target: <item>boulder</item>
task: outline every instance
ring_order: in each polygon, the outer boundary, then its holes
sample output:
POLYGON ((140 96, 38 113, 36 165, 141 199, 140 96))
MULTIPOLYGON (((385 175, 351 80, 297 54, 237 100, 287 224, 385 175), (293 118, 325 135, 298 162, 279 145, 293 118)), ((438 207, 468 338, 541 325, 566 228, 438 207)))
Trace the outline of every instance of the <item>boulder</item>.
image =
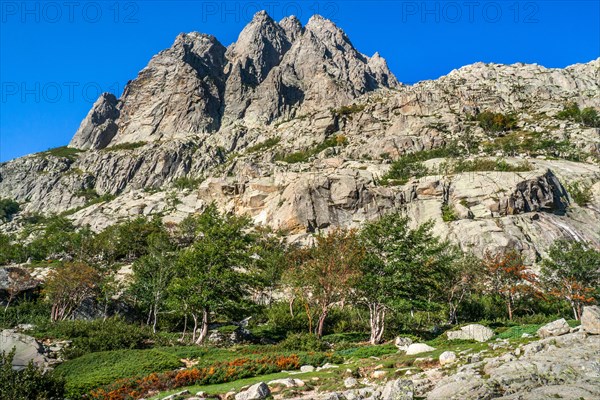
POLYGON ((371 375, 373 379, 380 379, 386 376, 387 375, 387 371, 383 370, 375 370, 371 375))
POLYGON ((413 343, 412 339, 405 337, 396 337, 396 338, 394 343, 397 348, 402 351, 406 351, 409 346, 413 343))
POLYGON ((414 355, 422 353, 430 352, 435 350, 435 348, 423 343, 413 343, 407 348, 406 353, 408 355, 414 355))
POLYGON ((315 367, 310 365, 305 365, 300 367, 300 372, 304 373, 313 372, 315 371, 315 367))
POLYGON ((450 364, 455 362, 457 357, 455 352, 449 351, 445 351, 440 355, 439 360, 440 364, 443 365, 450 364))
POLYGON ((0 352, 10 353, 14 348, 15 352, 12 362, 13 369, 18 370, 23 370, 31 361, 36 366, 40 368, 46 367, 48 363, 48 360, 45 355, 45 349, 35 338, 9 330, 2 330, 0 333, 0 352))
POLYGON ((480 342, 486 342, 494 336, 494 332, 489 328, 479 324, 472 324, 461 327, 459 330, 445 332, 449 340, 474 340, 480 342))
POLYGON ((267 398, 271 393, 268 386, 263 381, 252 386, 245 391, 239 393, 235 395, 235 400, 261 400, 267 398))
POLYGON ((583 332, 590 334, 600 334, 600 306, 588 306, 583 308, 583 312, 581 318, 581 325, 583 332))
POLYGON ((381 395, 381 400, 412 400, 414 396, 414 386, 412 381, 408 380, 403 380, 399 379, 392 381, 388 382, 384 388, 381 395))
POLYGON ((544 338, 555 336, 558 336, 566 334, 570 332, 570 327, 564 318, 560 319, 552 322, 545 325, 538 329, 537 334, 539 337, 544 338))
POLYGON ((358 385, 358 381, 353 377, 349 377, 344 380, 344 386, 347 388, 353 388, 357 386, 358 385))

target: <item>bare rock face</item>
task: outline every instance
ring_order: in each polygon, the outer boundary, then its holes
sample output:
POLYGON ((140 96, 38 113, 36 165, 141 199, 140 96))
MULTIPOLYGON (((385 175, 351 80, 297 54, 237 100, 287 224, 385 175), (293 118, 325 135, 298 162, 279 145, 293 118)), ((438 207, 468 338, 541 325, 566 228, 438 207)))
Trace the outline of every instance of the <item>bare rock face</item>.
POLYGON ((109 93, 103 93, 95 103, 86 117, 82 122, 78 130, 69 144, 69 147, 85 150, 90 149, 97 150, 105 148, 111 141, 117 133, 118 127, 117 123, 120 113, 118 106, 118 101, 115 96, 109 93))
POLYGON ((600 307, 596 306, 588 306, 584 308, 581 318, 581 323, 583 331, 590 334, 600 335, 600 307))
MULTIPOLYGON (((161 215, 165 221, 176 222, 214 202, 223 210, 250 216, 255 224, 285 231, 291 241, 306 241, 314 233, 338 227, 354 228, 397 209, 406 214, 414 225, 434 220, 433 233, 479 256, 509 249, 519 251, 530 265, 545 257, 548 247, 558 238, 581 240, 600 247, 600 167, 592 160, 600 154, 600 131, 555 117, 567 102, 600 109, 600 59, 559 69, 523 64, 504 65, 478 63, 460 68, 439 79, 401 86, 378 53, 369 58, 359 52, 339 26, 316 15, 304 28, 295 16, 276 22, 260 11, 242 31, 237 41, 226 48, 213 37, 195 32, 178 36, 171 47, 157 54, 126 88, 120 99, 105 93, 99 98, 71 141, 72 153, 42 152, 0 164, 0 198, 13 198, 25 212, 60 213, 71 209, 74 222, 100 230, 126 217, 161 215), (478 149, 469 151, 468 159, 502 159, 513 166, 527 162, 531 170, 523 172, 480 171, 451 174, 443 169, 452 158, 425 161, 428 174, 400 185, 382 186, 380 182, 394 159, 410 153, 440 148, 452 144, 464 147, 470 142, 480 142, 478 149), (579 162, 561 160, 562 154, 499 153, 495 155, 483 154, 484 144, 503 138, 484 130, 472 117, 483 110, 517 115, 517 129, 504 135, 516 140, 522 135, 542 141, 569 141, 582 155, 579 162), (575 182, 589 187, 590 198, 586 205, 578 205, 569 191, 575 182), (199 183, 192 189, 178 190, 173 183, 181 177, 199 183), (94 193, 108 201, 89 204, 85 194, 94 193)), ((1 231, 19 231, 19 215, 11 222, 0 226, 1 231)))
POLYGON ((225 48, 213 36, 195 33, 180 34, 171 48, 161 52, 152 59, 146 68, 139 73, 138 77, 127 85, 121 99, 121 117, 118 122, 119 130, 111 145, 129 142, 145 142, 162 140, 217 131, 220 126, 224 83, 223 66, 225 62, 225 48))

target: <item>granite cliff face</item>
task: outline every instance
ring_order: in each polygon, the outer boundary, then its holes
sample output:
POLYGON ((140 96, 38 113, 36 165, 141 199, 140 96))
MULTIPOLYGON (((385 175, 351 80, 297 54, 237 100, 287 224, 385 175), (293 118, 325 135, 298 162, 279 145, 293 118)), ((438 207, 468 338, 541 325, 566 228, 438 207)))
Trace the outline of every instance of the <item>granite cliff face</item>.
MULTIPOLYGON (((556 117, 568 102, 600 110, 600 59, 559 70, 524 64, 505 65, 476 63, 456 70, 438 79, 410 85, 400 85, 379 53, 369 58, 357 51, 343 31, 331 22, 315 15, 305 27, 293 16, 277 22, 261 11, 242 31, 237 41, 226 48, 213 36, 197 33, 179 34, 171 48, 158 53, 126 88, 120 98, 104 93, 92 107, 64 153, 43 152, 0 164, 0 196, 18 200, 26 212, 60 213, 71 209, 70 218, 98 230, 130 216, 160 214, 166 221, 178 221, 214 201, 224 210, 247 214, 257 223, 286 231, 292 241, 335 226, 353 227, 395 209, 402 209, 417 223, 434 220, 436 232, 479 254, 505 248, 517 248, 534 264, 556 238, 568 237, 600 245, 600 169, 596 160, 600 152, 600 130, 556 117), (508 165, 529 165, 525 172, 484 171, 455 173, 446 168, 451 159, 433 159, 423 162, 429 172, 402 185, 380 185, 392 161, 403 155, 452 145, 466 148, 468 160, 502 157, 508 165), (488 132, 473 117, 485 111, 515 115, 516 125, 511 132, 488 132), (535 153, 503 145, 483 154, 489 143, 505 143, 510 137, 535 143, 535 153), (577 205, 571 190, 574 183, 589 188, 588 202, 577 205), (546 152, 543 143, 562 143, 561 151, 546 152), (89 194, 108 195, 105 202, 89 203, 89 194), (178 189, 173 183, 187 180, 189 189, 178 189), (453 210, 452 218, 443 215, 447 209, 453 210)), ((1 230, 20 229, 19 215, 1 230)))

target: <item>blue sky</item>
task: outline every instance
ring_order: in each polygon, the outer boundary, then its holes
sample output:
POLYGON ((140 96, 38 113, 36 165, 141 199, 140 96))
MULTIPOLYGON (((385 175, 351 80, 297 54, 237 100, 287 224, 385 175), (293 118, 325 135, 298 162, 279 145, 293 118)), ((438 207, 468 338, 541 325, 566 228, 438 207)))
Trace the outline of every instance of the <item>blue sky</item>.
POLYGON ((400 1, 276 1, 114 1, 45 1, 29 2, 0 0, 0 161, 67 144, 100 91, 111 91, 119 96, 128 80, 133 79, 155 53, 170 46, 179 32, 197 31, 213 34, 225 45, 229 45, 257 10, 266 9, 276 21, 290 14, 296 14, 304 24, 312 14, 319 13, 331 19, 344 29, 358 50, 368 55, 380 51, 400 81, 407 83, 436 78, 458 67, 478 61, 503 63, 526 62, 552 67, 561 67, 580 62, 587 62, 600 56, 600 6, 598 1, 400 1))

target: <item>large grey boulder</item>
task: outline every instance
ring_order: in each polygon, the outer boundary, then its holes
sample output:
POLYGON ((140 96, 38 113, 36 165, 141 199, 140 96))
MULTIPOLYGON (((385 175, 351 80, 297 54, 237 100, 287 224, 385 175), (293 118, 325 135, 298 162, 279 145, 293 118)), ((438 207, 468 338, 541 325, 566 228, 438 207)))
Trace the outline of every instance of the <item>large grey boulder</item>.
POLYGON ((267 398, 271 393, 269 388, 267 384, 263 382, 260 382, 252 386, 245 391, 239 393, 235 395, 235 400, 261 400, 267 398))
POLYGON ((45 355, 45 348, 35 338, 9 330, 2 330, 0 333, 0 352, 10 353, 14 348, 15 352, 12 363, 13 369, 19 370, 24 369, 31 361, 36 366, 40 368, 44 368, 48 365, 48 360, 45 355))
POLYGON ((472 324, 461 327, 460 330, 446 332, 447 338, 450 340, 474 340, 480 342, 486 342, 494 336, 494 332, 489 328, 479 324, 472 324))
POLYGON ((537 335, 542 338, 545 338, 553 336, 558 336, 566 334, 570 332, 570 327, 564 318, 561 318, 545 325, 541 327, 537 330, 537 335))
POLYGON ((430 352, 435 350, 435 348, 423 343, 414 343, 410 345, 409 345, 406 351, 407 356, 408 355, 414 355, 422 353, 430 352))
POLYGON ((583 332, 596 335, 600 334, 600 306, 585 306, 581 318, 581 325, 583 332))
POLYGON ((387 383, 384 388, 381 395, 381 400, 412 400, 414 396, 414 386, 412 380, 406 380, 398 379, 387 383))

